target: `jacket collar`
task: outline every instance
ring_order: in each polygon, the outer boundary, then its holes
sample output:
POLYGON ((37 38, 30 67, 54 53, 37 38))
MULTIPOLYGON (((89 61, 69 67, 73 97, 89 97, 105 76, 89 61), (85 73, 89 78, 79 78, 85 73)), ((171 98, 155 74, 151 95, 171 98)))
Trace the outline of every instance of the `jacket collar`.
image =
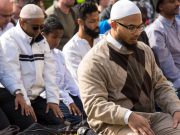
POLYGON ((117 51, 122 54, 132 54, 133 52, 134 51, 129 49, 120 42, 116 40, 116 39, 112 37, 110 33, 108 33, 108 36, 107 34, 106 39, 108 43, 111 47, 117 51))
POLYGON ((39 42, 45 38, 40 34, 34 39, 35 38, 31 37, 25 33, 23 29, 21 27, 19 23, 19 20, 18 23, 17 22, 16 28, 18 32, 22 38, 23 41, 26 41, 31 45, 36 42, 39 42))

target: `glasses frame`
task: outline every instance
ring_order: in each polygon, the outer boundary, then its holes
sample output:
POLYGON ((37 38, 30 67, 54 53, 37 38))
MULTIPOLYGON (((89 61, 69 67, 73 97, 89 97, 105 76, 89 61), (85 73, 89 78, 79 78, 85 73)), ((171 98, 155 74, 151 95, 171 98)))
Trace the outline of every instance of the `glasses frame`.
POLYGON ((31 26, 34 31, 41 30, 44 28, 44 25, 33 25, 31 26))
POLYGON ((41 31, 44 27, 44 24, 38 25, 32 24, 27 20, 25 20, 26 23, 31 26, 32 30, 36 31, 39 30, 41 31))
POLYGON ((132 25, 125 25, 117 21, 115 22, 120 25, 121 26, 122 26, 128 30, 129 30, 129 32, 133 33, 138 31, 142 32, 144 30, 145 26, 143 23, 138 26, 132 25))

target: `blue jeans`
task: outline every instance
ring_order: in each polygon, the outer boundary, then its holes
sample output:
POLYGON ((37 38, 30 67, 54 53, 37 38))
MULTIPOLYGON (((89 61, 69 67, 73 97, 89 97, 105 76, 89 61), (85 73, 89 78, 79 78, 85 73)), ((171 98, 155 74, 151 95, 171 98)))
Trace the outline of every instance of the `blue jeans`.
POLYGON ((82 116, 76 116, 72 114, 70 114, 70 112, 67 106, 61 101, 60 102, 60 108, 64 115, 64 119, 67 121, 72 123, 73 124, 77 124, 81 122, 83 117, 83 119, 84 119, 88 118, 87 117, 84 111, 82 103, 79 97, 78 96, 74 96, 70 95, 74 102, 81 112, 82 114, 82 116))

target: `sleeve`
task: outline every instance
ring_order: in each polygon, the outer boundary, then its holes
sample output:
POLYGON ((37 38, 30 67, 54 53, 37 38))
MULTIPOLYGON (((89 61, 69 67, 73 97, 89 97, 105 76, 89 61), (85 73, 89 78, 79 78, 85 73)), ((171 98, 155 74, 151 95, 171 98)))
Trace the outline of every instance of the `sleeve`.
POLYGON ((44 62, 44 70, 43 74, 45 85, 45 89, 46 93, 47 103, 54 103, 59 104, 59 89, 56 83, 56 73, 55 60, 47 42, 44 43, 46 43, 45 45, 44 62))
POLYGON ((74 103, 73 99, 70 97, 68 92, 66 91, 60 90, 60 94, 62 98, 63 103, 67 106, 69 106, 69 104, 74 103))
MULTIPOLYGON (((16 42, 10 38, 2 37, 4 38, 0 38, 0 41, 2 52, 5 57, 4 59, 6 62, 6 64, 3 64, 7 67, 4 67, 4 76, 2 80, 3 85, 9 90, 11 94, 14 94, 15 90, 20 89, 22 89, 21 90, 23 94, 27 104, 29 105, 31 104, 29 99, 27 95, 27 93, 23 85, 23 81, 22 81, 19 58, 19 51, 16 42)), ((4 63, 3 61, 2 63, 4 63)), ((3 57, 2 58, 3 60, 3 57)))
POLYGON ((150 45, 152 48, 158 63, 159 63, 160 67, 162 70, 164 74, 167 78, 168 79, 172 82, 175 88, 178 89, 180 88, 180 69, 177 67, 176 66, 174 60, 170 51, 167 46, 167 44, 169 44, 167 40, 167 36, 163 31, 157 30, 152 30, 148 35, 150 43, 150 45))
MULTIPOLYGON (((80 92, 81 99, 83 103, 84 108, 89 120, 94 119, 102 121, 105 123, 110 124, 115 124, 124 125, 126 124, 124 120, 125 114, 125 113, 129 110, 125 108, 115 104, 115 103, 108 100, 108 77, 106 69, 107 64, 105 65, 102 59, 101 60, 97 60, 90 58, 86 58, 90 56, 88 55, 89 56, 86 55, 83 59, 78 69, 78 77, 80 92)), ((94 54, 93 54, 91 55, 96 55, 94 54)))
MULTIPOLYGON (((75 96, 79 96, 79 89, 72 76, 68 69, 67 68, 65 63, 65 76, 64 77, 66 86, 65 89, 68 90, 71 95, 75 96)), ((64 58, 62 55, 63 59, 64 59, 64 58)))
POLYGON ((77 70, 80 63, 82 59, 82 58, 79 53, 81 52, 77 49, 72 47, 73 48, 69 48, 63 49, 63 53, 66 63, 66 65, 73 78, 76 83, 77 84, 78 84, 77 75, 77 70))
POLYGON ((60 97, 65 105, 68 106, 70 106, 68 105, 74 102, 72 98, 69 95, 69 91, 67 90, 66 89, 67 84, 68 86, 68 81, 65 80, 68 79, 64 76, 66 76, 66 70, 65 66, 66 67, 64 62, 64 58, 62 54, 59 50, 54 50, 57 52, 54 52, 54 57, 56 60, 56 84, 57 84, 60 91, 60 97))
POLYGON ((151 59, 152 71, 152 75, 153 89, 155 90, 154 95, 155 100, 158 105, 160 106, 163 111, 171 114, 172 115, 173 115, 175 111, 180 111, 180 101, 175 92, 175 91, 163 74, 161 70, 157 65, 155 61, 154 56, 152 51, 150 51, 151 53, 150 57, 151 59))

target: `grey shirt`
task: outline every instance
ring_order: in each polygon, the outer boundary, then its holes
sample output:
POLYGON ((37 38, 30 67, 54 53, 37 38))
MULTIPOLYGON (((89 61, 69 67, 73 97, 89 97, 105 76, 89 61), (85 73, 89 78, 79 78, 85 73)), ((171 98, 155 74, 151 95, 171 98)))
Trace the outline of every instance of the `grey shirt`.
POLYGON ((159 64, 159 65, 167 79, 171 81, 176 89, 179 89, 180 87, 180 28, 180 20, 176 19, 173 21, 168 20, 164 17, 160 15, 159 16, 155 21, 146 31, 149 39, 150 45, 152 48, 156 57, 156 59, 159 64))

